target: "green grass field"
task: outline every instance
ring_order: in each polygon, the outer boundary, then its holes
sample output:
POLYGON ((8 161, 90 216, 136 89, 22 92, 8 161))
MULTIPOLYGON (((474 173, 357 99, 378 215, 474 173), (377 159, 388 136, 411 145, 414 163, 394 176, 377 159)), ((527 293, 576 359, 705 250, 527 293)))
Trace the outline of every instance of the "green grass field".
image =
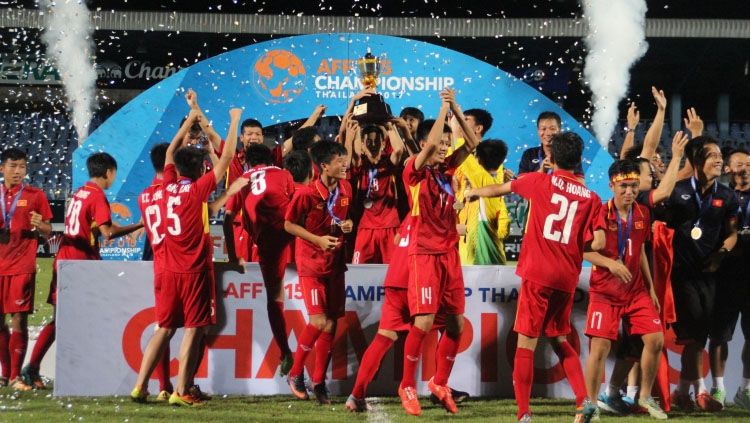
POLYGON ((49 286, 52 274, 52 258, 37 258, 37 265, 36 283, 34 305, 34 313, 29 316, 29 326, 39 326, 48 322, 52 316, 52 307, 46 302, 49 290, 49 286))
MULTIPOLYGON (((343 406, 344 397, 334 398, 334 405, 322 407, 311 401, 304 402, 292 399, 288 396, 216 398, 202 408, 182 409, 159 403, 135 404, 126 397, 80 398, 53 398, 48 391, 15 394, 4 388, 4 393, 0 394, 0 421, 50 422, 67 421, 109 422, 113 421, 126 422, 156 421, 207 422, 215 421, 220 422, 236 421, 251 422, 290 422, 375 421, 379 422, 426 421, 507 422, 515 422, 515 403, 511 400, 471 400, 461 405, 459 415, 449 415, 441 408, 430 405, 424 399, 422 418, 408 417, 403 413, 397 398, 392 397, 379 399, 374 405, 375 411, 368 414, 349 414, 343 406)), ((571 401, 549 400, 533 400, 534 422, 571 422, 573 417, 571 401)), ((713 415, 700 413, 686 414, 672 413, 669 418, 687 422, 710 421, 725 421, 729 422, 750 421, 750 411, 736 408, 729 408, 721 413, 713 415)), ((611 417, 603 415, 601 420, 626 423, 652 421, 647 415, 624 417, 611 417)))

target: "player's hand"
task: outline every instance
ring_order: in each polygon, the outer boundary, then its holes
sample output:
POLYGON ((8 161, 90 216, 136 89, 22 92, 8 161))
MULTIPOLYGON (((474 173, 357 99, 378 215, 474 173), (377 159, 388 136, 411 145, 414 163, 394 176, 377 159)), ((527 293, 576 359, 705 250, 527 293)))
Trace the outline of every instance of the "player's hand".
POLYGON ((325 251, 329 251, 335 249, 338 245, 338 238, 334 237, 330 235, 324 235, 317 238, 316 243, 321 249, 325 251))
POLYGON ((249 181, 249 178, 239 177, 230 185, 226 192, 227 197, 230 197, 240 192, 244 187, 248 185, 249 181))
POLYGON ((474 189, 468 189, 464 191, 464 199, 467 201, 472 202, 478 200, 479 198, 474 189))
POLYGON ((326 106, 321 104, 321 105, 316 106, 312 114, 318 118, 322 117, 326 110, 326 106))
POLYGON ((687 110, 687 118, 684 119, 685 126, 690 132, 692 137, 694 138, 702 135, 704 127, 704 123, 697 113, 694 107, 687 110))
POLYGON ((353 96, 351 101, 353 102, 361 99, 368 96, 375 94, 376 92, 375 88, 365 88, 353 96))
POLYGON ((346 219, 348 220, 343 221, 340 226, 343 233, 347 234, 352 232, 353 228, 353 221, 350 219, 346 219))
POLYGON ((233 108, 229 110, 230 119, 233 121, 239 121, 242 115, 243 110, 240 108, 233 108))
POLYGON ((187 121, 194 122, 198 122, 200 121, 201 113, 198 109, 191 109, 188 115, 187 121))
POLYGON ((666 109, 667 104, 667 100, 663 90, 656 90, 658 89, 652 86, 651 88, 652 94, 656 103, 658 110, 663 111, 666 109))
POLYGON ((508 182, 514 179, 515 178, 515 174, 511 169, 505 168, 503 173, 504 177, 503 182, 508 182))
POLYGON ((400 234, 398 233, 397 232, 393 239, 394 245, 398 246, 400 242, 401 238, 400 234))
POLYGON ((545 157, 540 166, 539 172, 545 172, 549 169, 552 169, 553 167, 551 160, 549 156, 545 157))
POLYGON ((627 121, 628 129, 634 130, 638 124, 640 120, 640 115, 637 109, 635 102, 631 102, 627 112, 627 121))
POLYGON ((659 313, 661 312, 659 301, 654 291, 652 290, 650 293, 650 297, 654 305, 659 313))
POLYGON ((28 214, 30 214, 30 223, 34 230, 38 228, 42 223, 42 216, 34 211, 32 211, 28 214))
POLYGON ((454 91, 452 88, 445 88, 444 90, 440 92, 440 96, 444 103, 445 103, 452 109, 453 109, 457 106, 455 89, 454 91))
POLYGON ((672 145, 672 155, 673 161, 676 157, 678 160, 683 157, 685 148, 689 140, 686 134, 681 131, 677 131, 673 138, 672 145))
POLYGON ((632 275, 625 265, 619 261, 615 260, 611 260, 611 262, 608 268, 610 272, 624 283, 630 283, 632 279, 632 275))
POLYGON ((191 109, 199 108, 198 107, 197 93, 191 88, 190 87, 185 95, 186 102, 191 109))
POLYGON ((457 231, 459 236, 463 236, 466 235, 467 231, 467 225, 463 224, 458 224, 456 225, 456 229, 457 231))
POLYGON ((230 269, 237 272, 241 274, 245 274, 245 263, 244 259, 235 257, 230 257, 228 261, 228 265, 230 269))

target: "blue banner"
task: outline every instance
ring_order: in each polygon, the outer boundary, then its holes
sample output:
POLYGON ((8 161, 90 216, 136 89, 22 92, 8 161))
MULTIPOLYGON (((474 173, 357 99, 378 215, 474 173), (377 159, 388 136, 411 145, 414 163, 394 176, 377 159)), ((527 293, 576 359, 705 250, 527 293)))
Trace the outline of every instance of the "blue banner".
MULTIPOLYGON (((535 119, 544 110, 554 111, 563 118, 563 129, 576 131, 585 140, 584 167, 587 185, 601 194, 608 192, 607 169, 613 160, 586 129, 555 103, 519 79, 491 65, 461 53, 421 41, 388 36, 352 33, 295 36, 254 44, 207 59, 182 70, 144 92, 123 107, 93 132, 73 154, 73 187, 81 186, 87 179, 85 160, 92 152, 107 151, 118 160, 118 177, 108 194, 113 206, 113 218, 119 225, 137 222, 140 218, 136 198, 154 177, 148 154, 154 144, 171 141, 188 109, 183 95, 189 87, 197 92, 201 107, 221 135, 225 134, 229 123, 228 110, 232 107, 244 107, 243 118, 256 118, 265 126, 307 117, 316 105, 324 104, 330 115, 343 113, 351 97, 362 88, 356 68, 356 60, 369 51, 384 58, 378 89, 396 114, 406 106, 419 107, 427 117, 435 116, 440 104, 438 92, 449 85, 457 90, 457 99, 464 109, 483 108, 492 114, 495 122, 484 138, 501 138, 509 145, 509 151, 506 166, 515 170, 524 149, 539 145, 535 119)), ((139 259, 141 252, 139 243, 121 242, 103 246, 102 255, 104 259, 139 259)))

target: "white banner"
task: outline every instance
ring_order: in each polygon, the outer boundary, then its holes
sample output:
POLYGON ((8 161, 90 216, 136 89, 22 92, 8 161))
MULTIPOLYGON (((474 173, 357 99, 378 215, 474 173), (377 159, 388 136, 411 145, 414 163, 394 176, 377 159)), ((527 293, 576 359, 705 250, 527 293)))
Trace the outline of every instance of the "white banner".
MULTIPOLYGON (((58 265, 59 289, 58 298, 55 396, 99 396, 128 394, 134 385, 143 350, 154 329, 152 268, 150 262, 60 261, 58 265)), ((258 265, 249 264, 245 275, 223 270, 217 262, 217 284, 220 288, 219 324, 211 330, 204 361, 195 379, 204 391, 219 394, 288 394, 289 390, 284 379, 278 376, 279 350, 273 340, 267 317, 265 291, 258 265)), ((466 289, 466 325, 459 353, 449 384, 477 396, 512 397, 511 359, 515 346, 515 335, 512 329, 520 282, 513 267, 493 266, 463 267, 466 289)), ((350 393, 362 355, 377 329, 384 292, 382 281, 387 267, 381 265, 350 265, 346 275, 347 291, 346 316, 339 321, 328 379, 331 392, 338 395, 350 393)), ((557 358, 547 343, 542 340, 537 350, 533 396, 552 397, 573 397, 557 358)), ((306 315, 296 271, 289 267, 285 279, 285 313, 292 351, 306 322, 306 315)), ((367 390, 370 395, 395 395, 401 373, 401 364, 393 355, 401 357, 402 339, 386 356, 377 377, 367 390)), ((586 360, 588 341, 581 331, 585 320, 588 270, 584 269, 572 316, 574 330, 569 338, 575 349, 581 351, 581 359, 586 360)), ((426 340, 417 379, 420 393, 427 393, 426 382, 434 374, 437 333, 433 331, 426 340)), ((730 391, 740 382, 742 335, 738 328, 730 348, 725 382, 730 391)), ((667 337, 671 367, 679 369, 679 350, 670 331, 667 337)), ((181 334, 179 330, 171 342, 173 381, 177 371, 177 356, 181 334)), ((151 380, 150 392, 158 391, 157 381, 151 380)), ((676 383, 677 370, 670 370, 670 378, 676 383)))

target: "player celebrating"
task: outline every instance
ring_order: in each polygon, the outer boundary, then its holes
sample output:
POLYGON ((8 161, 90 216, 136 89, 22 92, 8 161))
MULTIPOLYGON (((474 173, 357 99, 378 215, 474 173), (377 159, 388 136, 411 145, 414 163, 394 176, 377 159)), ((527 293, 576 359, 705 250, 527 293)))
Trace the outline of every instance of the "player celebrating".
POLYGON ((599 252, 586 252, 583 257, 594 265, 591 275, 587 323, 585 333, 591 338, 590 351, 586 366, 586 382, 589 398, 597 398, 600 382, 604 374, 604 365, 613 341, 617 340, 621 320, 625 320, 628 335, 641 335, 644 345, 640 360, 641 378, 641 389, 638 403, 657 419, 667 419, 666 415, 651 395, 652 388, 664 339, 661 322, 658 311, 658 300, 655 292, 644 245, 650 235, 651 227, 650 210, 636 202, 640 181, 639 163, 621 159, 609 167, 610 188, 615 196, 600 211, 594 223, 594 243, 598 244, 604 239, 604 248, 599 252))
POLYGON ((597 408, 588 400, 579 357, 566 338, 570 330, 570 317, 575 289, 581 269, 584 243, 591 235, 587 232, 601 205, 600 198, 581 183, 573 173, 580 165, 584 142, 576 133, 568 132, 555 135, 550 144, 550 159, 553 169, 552 175, 545 172, 529 172, 508 183, 467 190, 466 198, 499 196, 513 192, 530 201, 529 219, 516 272, 522 280, 517 309, 526 311, 517 314, 514 329, 519 335, 514 361, 513 377, 515 397, 518 405, 517 420, 525 422, 532 421, 529 405, 534 369, 533 358, 538 339, 542 331, 550 340, 576 396, 576 421, 585 421, 592 417, 597 408), (544 257, 556 266, 540 266, 532 261, 539 257, 544 257))
POLYGON ((687 148, 687 157, 694 171, 693 176, 676 184, 668 203, 670 210, 668 225, 676 230, 673 241, 674 261, 672 272, 672 286, 675 302, 677 321, 673 326, 678 342, 684 346, 682 355, 680 380, 677 391, 672 395, 673 403, 683 409, 692 409, 695 405, 689 395, 689 389, 693 386, 698 407, 705 411, 719 411, 723 405, 710 395, 701 376, 705 346, 710 328, 715 298, 716 282, 715 273, 725 255, 734 248, 737 238, 736 223, 738 203, 733 191, 717 181, 721 174, 723 162, 721 152, 716 141, 709 137, 701 136, 692 139, 687 148))
MULTIPOLYGON (((65 232, 53 265, 53 273, 47 301, 54 308, 56 304, 57 272, 56 265, 58 260, 100 260, 98 236, 102 236, 105 241, 126 235, 142 227, 142 223, 119 227, 112 225, 109 205, 104 191, 110 188, 116 179, 117 163, 111 155, 102 152, 90 155, 86 163, 90 180, 73 194, 66 212, 65 223, 65 232)), ((55 338, 55 321, 51 320, 40 332, 29 362, 22 371, 22 376, 26 384, 40 389, 45 387, 39 375, 39 369, 43 358, 55 338)))
POLYGON ((452 175, 456 169, 476 147, 478 140, 469 128, 455 99, 455 91, 448 89, 441 92, 442 103, 437 119, 432 122, 423 122, 419 130, 422 150, 405 164, 403 178, 411 193, 412 206, 411 210, 412 228, 410 232, 408 303, 414 322, 405 341, 403 377, 398 391, 404 408, 409 415, 421 415, 421 408, 416 393, 416 369, 421 353, 424 338, 432 327, 438 309, 446 316, 446 331, 438 345, 436 374, 428 383, 428 388, 440 401, 447 411, 454 414, 458 411, 450 389, 447 384, 458 350, 458 346, 464 323, 464 285, 457 248, 456 214, 454 208, 454 195, 451 184, 452 175), (451 156, 445 157, 451 145, 450 128, 444 123, 449 109, 454 113, 466 135, 466 142, 456 149, 451 156))
MULTIPOLYGON (((288 344, 284 311, 283 280, 286 266, 290 259, 290 246, 291 238, 284 228, 284 216, 295 189, 293 177, 289 172, 273 165, 272 151, 263 144, 250 144, 245 151, 245 159, 251 168, 241 177, 250 183, 241 193, 232 197, 229 201, 233 203, 240 203, 247 231, 254 237, 249 241, 258 248, 258 260, 266 289, 267 311, 274 339, 281 350, 281 375, 286 376, 293 364, 292 354, 288 344)), ((227 242, 229 261, 243 264, 235 254, 233 243, 227 242)), ((227 241, 231 240, 231 234, 225 234, 227 241)), ((227 204, 228 209, 234 206, 227 204)))
POLYGON ((343 316, 345 303, 345 252, 343 242, 344 234, 352 232, 353 224, 347 217, 352 194, 350 184, 346 181, 347 151, 341 144, 329 141, 320 141, 311 148, 312 159, 320 168, 320 177, 310 185, 299 189, 295 192, 285 216, 284 229, 297 238, 295 249, 297 269, 307 311, 309 315, 309 321, 298 340, 298 344, 294 357, 294 364, 289 373, 288 382, 293 394, 300 399, 308 399, 303 372, 306 357, 314 346, 316 351, 314 371, 312 377, 313 391, 319 404, 330 404, 325 380, 337 319, 343 316))
POLYGON ((33 309, 36 268, 36 254, 39 235, 48 236, 51 231, 50 221, 52 214, 48 201, 42 190, 22 183, 27 173, 27 156, 22 150, 11 148, 2 152, 0 159, 0 169, 4 177, 4 182, 0 187, 0 208, 2 212, 0 216, 0 311, 2 318, 0 330, 0 363, 3 373, 0 379, 0 387, 9 385, 16 390, 28 390, 32 388, 20 378, 21 368, 26 352, 28 341, 27 316, 33 309), (11 314, 11 334, 5 322, 4 314, 11 314))

